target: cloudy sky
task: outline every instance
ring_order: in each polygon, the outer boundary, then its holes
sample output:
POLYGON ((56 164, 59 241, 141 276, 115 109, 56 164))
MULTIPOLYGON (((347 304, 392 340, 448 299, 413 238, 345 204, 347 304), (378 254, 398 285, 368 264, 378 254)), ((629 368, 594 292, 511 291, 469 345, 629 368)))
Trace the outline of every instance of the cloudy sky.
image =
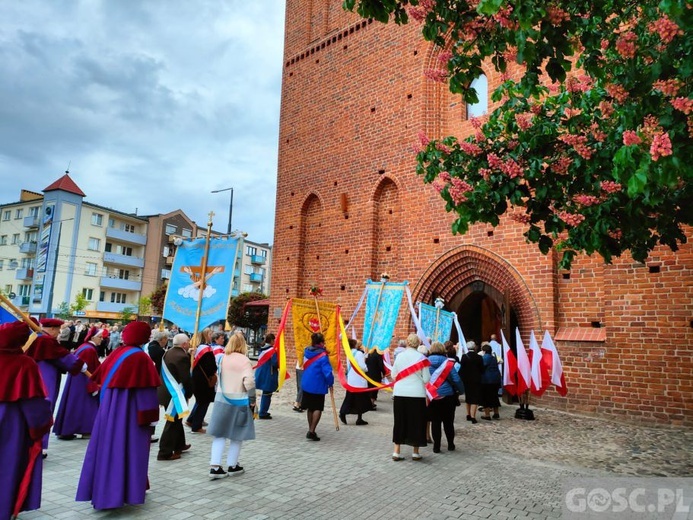
POLYGON ((285 1, 279 0, 26 0, 0 2, 0 203, 17 202, 21 188, 39 192, 62 175, 69 165, 70 175, 86 194, 89 202, 139 214, 163 213, 179 208, 204 227, 209 210, 216 212, 214 229, 226 231, 230 193, 211 194, 210 190, 234 187, 233 227, 248 232, 248 240, 272 243, 273 237, 285 1))

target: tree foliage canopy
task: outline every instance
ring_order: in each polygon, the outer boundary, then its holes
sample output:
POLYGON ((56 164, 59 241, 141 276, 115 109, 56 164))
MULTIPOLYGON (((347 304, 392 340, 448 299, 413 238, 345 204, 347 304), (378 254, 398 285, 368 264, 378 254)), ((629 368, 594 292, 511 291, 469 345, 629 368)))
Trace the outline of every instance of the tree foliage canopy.
POLYGON ((442 195, 448 211, 457 212, 453 233, 465 233, 471 223, 483 222, 497 225, 502 214, 527 227, 524 236, 546 254, 553 248, 562 253, 560 266, 568 268, 577 253, 599 253, 607 263, 628 249, 635 260, 644 261, 658 243, 675 250, 688 240, 684 226, 693 224, 693 30, 693 3, 686 0, 521 1, 495 0, 344 0, 344 7, 383 22, 407 23, 410 18, 421 24, 423 37, 440 47, 439 68, 425 72, 430 79, 447 82, 450 89, 472 104, 479 99, 469 84, 483 72, 482 64, 489 64, 504 76, 491 98, 500 105, 489 116, 475 122, 475 135, 463 140, 451 136, 432 140, 420 132, 416 171, 442 195), (511 75, 507 66, 520 65, 511 75))
POLYGON ((231 300, 228 311, 228 322, 232 325, 256 330, 260 327, 267 324, 268 314, 268 307, 262 306, 254 306, 246 307, 247 303, 254 301, 265 299, 265 295, 259 292, 250 292, 248 293, 242 293, 231 300))

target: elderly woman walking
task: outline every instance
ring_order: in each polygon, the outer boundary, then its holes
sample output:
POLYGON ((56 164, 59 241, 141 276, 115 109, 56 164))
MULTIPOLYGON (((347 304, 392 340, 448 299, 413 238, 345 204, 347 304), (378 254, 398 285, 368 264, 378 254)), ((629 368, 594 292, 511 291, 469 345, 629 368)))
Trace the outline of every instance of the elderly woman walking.
POLYGON ((391 372, 395 382, 393 390, 394 402, 393 408, 394 416, 393 436, 394 450, 392 458, 395 462, 405 459, 400 453, 402 443, 413 447, 412 460, 422 460, 418 448, 427 446, 426 433, 426 422, 427 418, 426 401, 426 384, 430 379, 429 367, 431 362, 416 350, 421 342, 416 334, 410 334, 406 341, 407 348, 396 357, 391 372))
POLYGON ((207 433, 213 436, 209 473, 210 479, 215 479, 242 474, 245 470, 238 463, 243 441, 256 439, 253 419, 255 406, 255 380, 251 362, 247 356, 247 345, 243 336, 239 334, 233 334, 226 345, 225 352, 219 362, 217 390, 212 413, 207 433), (227 438, 231 442, 227 455, 227 470, 223 470, 221 462, 227 438))

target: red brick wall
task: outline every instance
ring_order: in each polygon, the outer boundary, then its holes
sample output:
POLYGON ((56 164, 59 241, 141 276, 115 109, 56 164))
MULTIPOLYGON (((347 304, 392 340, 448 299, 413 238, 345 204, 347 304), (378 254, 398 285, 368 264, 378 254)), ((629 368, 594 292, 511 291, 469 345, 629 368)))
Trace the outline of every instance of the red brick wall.
MULTIPOLYGON (((454 216, 445 212, 442 198, 416 175, 412 146, 420 129, 433 138, 452 133, 462 138, 471 132, 464 103, 443 86, 424 79, 423 70, 436 67, 436 51, 418 36, 418 26, 370 23, 340 9, 341 0, 287 0, 287 13, 271 304, 273 313, 290 297, 305 297, 309 284, 316 283, 324 289, 324 300, 339 303, 348 319, 362 293, 365 281, 387 271, 394 281, 408 280, 415 299, 445 293, 449 300, 464 293, 476 279, 484 281, 490 295, 502 295, 507 289, 525 342, 533 328, 539 337, 545 327, 553 334, 568 327, 590 327, 597 322, 604 328, 604 342, 558 342, 570 390, 567 398, 559 398, 552 388, 539 402, 553 407, 648 423, 693 426, 693 249, 688 244, 675 254, 659 249, 643 266, 625 257, 605 266, 599 257, 579 257, 570 272, 557 271, 555 255, 543 256, 522 237, 523 228, 505 218, 497 228, 477 224, 464 236, 452 236, 450 229, 454 216), (659 266, 659 272, 650 272, 650 266, 659 266)), ((402 336, 411 330, 405 309, 395 334, 402 336)), ((488 69, 490 91, 498 84, 499 75, 488 69)), ((357 330, 362 331, 362 317, 356 318, 357 330)))

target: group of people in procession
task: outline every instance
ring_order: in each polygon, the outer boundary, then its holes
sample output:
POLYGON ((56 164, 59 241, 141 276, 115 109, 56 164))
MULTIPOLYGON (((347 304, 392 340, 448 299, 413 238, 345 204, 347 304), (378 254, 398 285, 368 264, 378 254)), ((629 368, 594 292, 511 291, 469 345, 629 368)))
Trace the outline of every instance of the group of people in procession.
MULTIPOLYGON (((42 334, 30 339, 31 328, 21 321, 0 326, 0 451, 9 471, 0 476, 2 488, 11 492, 0 499, 0 520, 40 507, 42 464, 47 455, 50 428, 60 439, 89 438, 76 496, 77 501, 91 501, 95 509, 109 509, 144 503, 149 484, 147 476, 150 446, 159 441, 158 461, 177 460, 192 447, 187 442, 183 422, 195 433, 212 436, 209 476, 211 480, 245 472, 239 461, 243 441, 255 439, 255 419, 273 419, 270 410, 272 395, 278 388, 279 367, 274 334, 267 334, 255 367, 248 356, 248 347, 242 332, 232 333, 228 339, 224 332, 205 329, 196 337, 154 329, 144 322, 132 321, 120 331, 104 326, 90 326, 77 346, 71 341, 82 329, 51 318, 40 321, 42 334), (163 406, 167 416, 160 439, 153 435, 163 406), (53 425, 62 372, 68 374, 53 425), (111 350, 99 350, 105 338, 110 337, 111 350), (67 328, 70 339, 66 344, 58 338, 67 328), (215 403, 208 424, 204 420, 211 403, 215 403), (188 411, 187 402, 194 395, 193 411, 188 411), (256 390, 262 391, 256 414, 256 390), (221 463, 228 440, 226 463, 221 463)), ((483 344, 483 356, 478 356, 475 342, 467 343, 467 353, 458 358, 458 349, 451 343, 435 342, 423 353, 420 338, 415 334, 399 341, 391 366, 375 348, 368 352, 357 340, 348 340, 358 371, 348 359, 345 380, 346 395, 338 416, 346 424, 348 415, 357 415, 355 425, 368 425, 362 415, 377 408, 377 385, 389 378, 392 382, 394 419, 392 460, 402 460, 401 445, 413 446, 412 460, 421 460, 420 448, 432 442, 434 452, 440 453, 442 432, 446 435, 448 451, 454 450, 454 418, 460 395, 466 396, 467 419, 476 425, 477 406, 483 405, 484 419, 498 419, 501 360, 492 342, 483 344)), ((315 332, 297 365, 297 394, 293 410, 306 413, 308 425, 306 440, 319 441, 316 430, 325 406, 325 399, 335 382, 323 335, 315 332)))

